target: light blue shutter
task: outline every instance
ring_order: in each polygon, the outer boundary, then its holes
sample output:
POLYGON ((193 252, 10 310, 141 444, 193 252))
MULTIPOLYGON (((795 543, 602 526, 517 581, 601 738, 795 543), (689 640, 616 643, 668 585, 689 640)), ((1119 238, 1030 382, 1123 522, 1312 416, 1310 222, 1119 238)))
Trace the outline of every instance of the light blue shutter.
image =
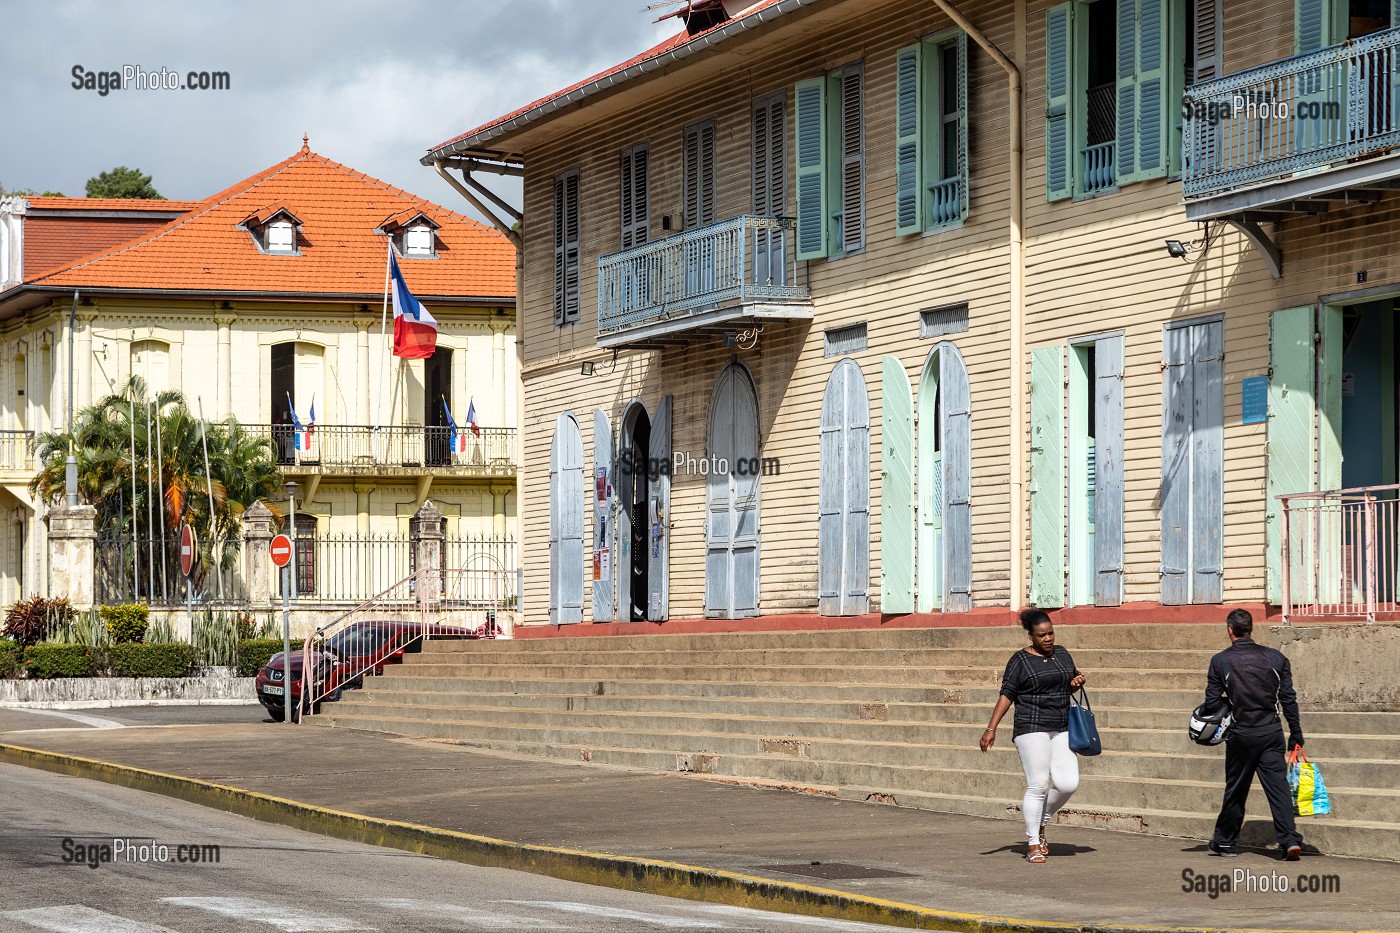
POLYGON ((870 421, 868 392, 864 376, 859 365, 852 360, 842 362, 847 369, 846 392, 846 446, 844 454, 846 469, 846 506, 842 606, 842 615, 860 615, 870 611, 870 421))
POLYGON ((797 257, 806 260, 824 257, 829 251, 825 173, 826 103, 826 77, 801 81, 795 87, 796 139, 797 228, 797 257))
POLYGON ((1071 101, 1071 69, 1073 61, 1073 3, 1066 2, 1049 9, 1046 15, 1046 64, 1047 98, 1046 121, 1046 169, 1047 199, 1052 201, 1067 198, 1073 194, 1074 138, 1071 101))
POLYGON ((1114 156, 1117 182, 1133 181, 1138 159, 1139 116, 1138 63, 1138 14, 1139 0, 1115 0, 1117 9, 1116 92, 1116 143, 1114 156))
POLYGON ((1124 520, 1124 336, 1101 337, 1095 344, 1095 464, 1093 493, 1095 582, 1095 604, 1101 606, 1120 606, 1123 598, 1124 520))
MULTIPOLYGON (((1270 317, 1270 355, 1266 453, 1266 588, 1268 601, 1276 606, 1282 604, 1282 537, 1285 532, 1279 495, 1307 492, 1313 488, 1315 398, 1313 393, 1315 360, 1313 340, 1314 308, 1307 306, 1274 312, 1270 317)), ((1301 569, 1295 558, 1294 570, 1301 569)))
POLYGON ((863 90, 863 70, 859 65, 846 67, 835 76, 832 85, 837 107, 834 116, 839 133, 837 190, 833 196, 839 205, 839 221, 834 236, 839 242, 833 244, 835 250, 846 253, 864 247, 864 212, 865 192, 863 90))
POLYGON ((1192 328, 1188 326, 1166 328, 1165 335, 1165 367, 1163 374, 1162 460, 1160 493, 1161 513, 1161 601, 1163 605, 1183 605, 1190 603, 1190 580, 1187 572, 1190 558, 1191 502, 1191 431, 1194 391, 1192 387, 1192 328))
MULTIPOLYGON (((706 477, 707 505, 705 589, 705 613, 707 617, 729 618, 733 606, 733 559, 735 511, 731 476, 712 469, 706 477)), ((726 367, 718 377, 711 404, 706 453, 712 463, 722 459, 732 465, 735 455, 735 387, 731 367, 726 367)))
POLYGON ((897 53, 896 74, 896 235, 921 232, 923 228, 923 190, 921 140, 922 136, 922 95, 923 45, 919 44, 902 49, 897 53))
POLYGON ((968 37, 966 33, 959 31, 955 41, 957 60, 957 99, 959 111, 957 155, 958 159, 957 176, 959 183, 960 215, 965 221, 969 211, 970 187, 970 164, 968 144, 968 37))
POLYGON ((1194 395, 1191 454, 1193 458, 1191 490, 1192 508, 1192 602, 1199 604, 1221 603, 1223 599, 1223 432, 1224 410, 1223 388, 1224 324, 1218 321, 1193 326, 1195 347, 1193 353, 1193 389, 1194 395))
POLYGON ((614 586, 620 575, 619 555, 615 546, 615 530, 612 526, 612 501, 610 496, 600 500, 596 494, 597 476, 602 473, 605 493, 613 487, 615 479, 612 461, 612 437, 608 416, 602 409, 594 409, 594 466, 593 483, 588 489, 588 498, 593 502, 594 530, 594 552, 607 551, 610 565, 610 574, 608 580, 594 580, 592 590, 592 622, 615 621, 614 586))
POLYGON ((731 580, 734 618, 750 617, 758 614, 760 579, 760 512, 761 482, 759 470, 755 468, 761 457, 761 444, 758 420, 758 405, 755 391, 746 369, 736 364, 730 364, 731 377, 734 384, 734 457, 730 460, 734 500, 733 569, 731 580), (747 462, 748 468, 736 468, 739 460, 747 462))
MULTIPOLYGON (((661 398, 651 421, 649 455, 658 468, 656 474, 649 479, 651 498, 656 507, 659 538, 653 535, 652 529, 648 529, 647 540, 651 547, 648 563, 649 570, 647 619, 654 622, 665 621, 669 616, 669 553, 670 519, 669 498, 671 477, 667 468, 672 462, 671 442, 672 424, 672 396, 666 395, 661 398)), ((649 519, 653 510, 649 509, 649 519)))
POLYGON ((839 360, 829 378, 823 400, 820 445, 819 574, 819 610, 822 615, 860 615, 868 610, 869 552, 869 441, 868 402, 861 370, 853 360, 839 360))
POLYGON ((1295 0, 1295 51, 1300 54, 1320 49, 1332 44, 1333 38, 1331 34, 1331 7, 1334 0, 1295 0))
POLYGON ((1064 384, 1062 347, 1052 346, 1032 350, 1031 395, 1030 477, 1031 568, 1030 577, 1030 602, 1039 608, 1058 608, 1064 605, 1065 481, 1062 443, 1064 384))
POLYGON ((940 390, 942 394, 943 444, 944 537, 943 541, 945 598, 942 606, 945 612, 971 612, 972 540, 970 507, 971 491, 971 474, 970 389, 964 361, 955 345, 948 343, 940 347, 940 390))
POLYGON ((1131 167, 1123 160, 1118 163, 1120 183, 1165 176, 1167 169, 1167 145, 1170 117, 1167 89, 1168 69, 1169 4, 1164 0, 1137 0, 1136 48, 1137 54, 1136 93, 1136 163, 1131 167))
POLYGON ((895 356, 883 356, 882 361, 882 398, 881 581, 881 612, 889 614, 901 614, 914 612, 914 566, 915 538, 914 479, 914 438, 912 388, 902 363, 895 356))
POLYGON ((551 624, 577 623, 583 620, 584 557, 583 540, 583 475, 584 459, 581 436, 573 414, 565 413, 557 417, 551 460, 551 624))

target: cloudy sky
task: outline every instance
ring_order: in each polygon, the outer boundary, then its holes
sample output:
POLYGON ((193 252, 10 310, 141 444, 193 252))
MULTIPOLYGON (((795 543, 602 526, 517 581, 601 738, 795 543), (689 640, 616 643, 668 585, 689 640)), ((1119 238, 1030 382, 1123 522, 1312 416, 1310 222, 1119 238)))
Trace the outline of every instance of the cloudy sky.
POLYGON ((418 160, 428 147, 629 57, 675 30, 676 22, 656 25, 647 0, 451 0, 447 2, 363 0, 0 0, 4 52, 0 56, 0 108, 6 127, 0 150, 0 185, 81 196, 87 178, 118 165, 141 168, 167 198, 202 198, 296 152, 306 131, 314 151, 457 210, 467 205, 418 160), (106 94, 72 88, 74 65, 88 72, 119 71, 127 64, 149 71, 228 71, 232 88, 224 91, 126 90, 106 94))

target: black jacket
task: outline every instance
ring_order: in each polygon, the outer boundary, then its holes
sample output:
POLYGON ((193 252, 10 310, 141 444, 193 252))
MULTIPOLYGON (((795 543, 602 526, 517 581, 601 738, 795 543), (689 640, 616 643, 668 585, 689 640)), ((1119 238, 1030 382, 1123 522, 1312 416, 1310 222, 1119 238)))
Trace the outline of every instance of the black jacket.
POLYGON ((1303 739, 1296 696, 1292 681, 1290 663, 1279 650, 1257 644, 1250 638, 1238 638, 1230 647, 1214 656, 1210 662, 1205 699, 1208 707, 1219 703, 1223 695, 1228 698, 1233 710, 1232 734, 1244 736, 1264 735, 1282 728, 1277 710, 1281 707, 1295 741, 1301 743, 1303 739))

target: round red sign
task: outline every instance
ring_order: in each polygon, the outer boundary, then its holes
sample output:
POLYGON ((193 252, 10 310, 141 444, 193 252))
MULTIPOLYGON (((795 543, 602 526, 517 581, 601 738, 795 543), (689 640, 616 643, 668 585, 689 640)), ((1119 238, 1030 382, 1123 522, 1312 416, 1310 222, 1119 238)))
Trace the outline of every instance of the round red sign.
POLYGON ((190 576, 195 565, 196 557, 195 534, 191 525, 186 524, 181 527, 179 540, 180 570, 186 577, 190 576))
POLYGON ((292 550, 292 541, 286 534, 279 534, 272 539, 270 547, 270 553, 272 561, 277 567, 284 567, 290 562, 292 550))

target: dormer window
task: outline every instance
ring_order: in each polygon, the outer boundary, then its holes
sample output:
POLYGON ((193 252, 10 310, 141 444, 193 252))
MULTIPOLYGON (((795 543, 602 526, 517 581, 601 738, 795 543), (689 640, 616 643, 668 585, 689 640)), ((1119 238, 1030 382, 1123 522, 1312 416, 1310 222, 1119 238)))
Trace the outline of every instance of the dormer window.
POLYGON ((436 258, 439 245, 436 234, 439 224, 422 212, 410 209, 386 218, 374 232, 389 236, 396 253, 402 258, 436 258))
POLYGON ((432 229, 426 225, 421 224, 407 228, 404 234, 404 253, 408 256, 434 256, 434 237, 432 229))
POLYGON ((295 240, 293 224, 282 219, 267 226, 267 236, 266 249, 268 253, 291 254, 295 252, 295 240))
POLYGON ((280 204, 270 206, 245 218, 238 226, 249 233, 262 253, 274 255, 299 255, 298 237, 302 223, 286 206, 280 204))

